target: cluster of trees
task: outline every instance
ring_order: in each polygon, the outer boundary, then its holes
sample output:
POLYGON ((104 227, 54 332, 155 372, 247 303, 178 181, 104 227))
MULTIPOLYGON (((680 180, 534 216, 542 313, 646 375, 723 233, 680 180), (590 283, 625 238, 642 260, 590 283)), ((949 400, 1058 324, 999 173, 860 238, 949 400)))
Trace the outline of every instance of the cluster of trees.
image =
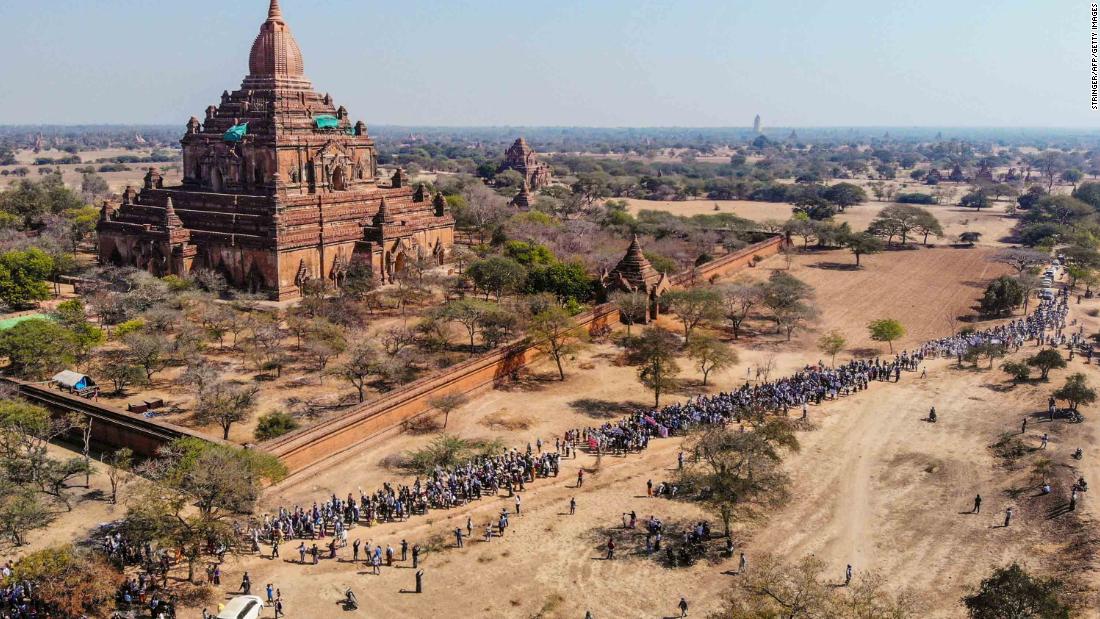
POLYGON ((87 421, 79 417, 53 418, 47 410, 20 399, 0 399, 0 538, 6 543, 18 546, 24 544, 30 531, 45 527, 55 520, 58 513, 71 510, 74 498, 72 488, 79 482, 86 484, 92 467, 85 457, 59 458, 50 453, 49 444, 59 437, 86 429, 87 421))

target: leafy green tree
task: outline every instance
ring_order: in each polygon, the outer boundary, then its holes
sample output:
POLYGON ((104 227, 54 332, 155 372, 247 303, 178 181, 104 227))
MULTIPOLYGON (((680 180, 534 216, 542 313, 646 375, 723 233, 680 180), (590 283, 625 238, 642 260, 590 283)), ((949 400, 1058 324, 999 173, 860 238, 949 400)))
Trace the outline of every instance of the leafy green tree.
POLYGON ((1096 390, 1088 386, 1087 377, 1081 373, 1074 373, 1067 377, 1065 384, 1053 393, 1054 397, 1058 399, 1065 400, 1070 406, 1070 410, 1077 411, 1080 404, 1090 404, 1096 401, 1097 397, 1096 390))
POLYGON ((710 372, 721 371, 737 364, 739 360, 737 353, 731 346, 712 336, 703 334, 696 337, 688 346, 689 357, 695 361, 699 370, 703 375, 703 386, 707 385, 710 372))
POLYGON ((977 241, 981 238, 982 234, 978 232, 970 231, 961 233, 958 237, 960 242, 965 243, 970 247, 973 247, 977 241))
POLYGON ((1066 361, 1058 351, 1054 349, 1045 349, 1026 360, 1027 365, 1040 369, 1040 378, 1045 381, 1048 380, 1050 371, 1054 369, 1066 368, 1066 361))
POLYGON ((718 319, 722 316, 722 297, 717 289, 697 287, 670 292, 664 295, 660 302, 667 304, 672 311, 676 314, 683 327, 685 345, 690 345, 692 332, 703 322, 718 319))
POLYGON ((1001 369, 1011 376, 1014 384, 1026 381, 1030 379, 1031 369, 1027 362, 1011 361, 1003 364, 1001 369))
POLYGON ((16 376, 32 380, 45 380, 60 370, 68 368, 74 364, 80 348, 80 343, 72 331, 49 320, 31 319, 19 323, 13 327, 0 333, 0 355, 8 357, 10 363, 8 372, 16 376))
POLYGON ((557 258, 549 248, 542 244, 516 240, 508 240, 504 246, 504 255, 514 260, 525 267, 553 265, 558 262, 557 258))
POLYGON ((257 441, 264 441, 273 439, 293 431, 298 428, 300 424, 294 416, 284 411, 273 411, 260 416, 257 421, 257 425, 254 434, 257 441))
POLYGON ((872 340, 884 342, 887 342, 891 353, 893 352, 892 343, 905 335, 906 331, 903 325, 898 320, 886 318, 872 321, 868 325, 868 329, 872 340))
POLYGON ((867 197, 865 191, 859 186, 852 183, 845 182, 841 182, 828 187, 823 193, 823 198, 839 207, 842 212, 847 208, 867 201, 867 197))
POLYGON ((27 250, 10 250, 0 255, 0 300, 10 307, 17 309, 32 307, 39 301, 50 298, 50 286, 45 282, 52 272, 54 266, 53 259, 41 249, 31 248, 27 250))
POLYGON ((536 265, 529 270, 524 288, 528 294, 549 293, 554 295, 560 303, 564 304, 570 301, 581 303, 591 300, 595 290, 593 281, 583 264, 577 261, 564 262, 556 262, 546 265, 536 265))
POLYGON ((990 576, 982 580, 977 590, 961 599, 971 619, 1069 619, 1071 609, 1060 599, 1065 586, 1060 580, 1034 577, 1018 564, 1014 563, 1007 567, 996 568, 990 576))
POLYGON ((1095 209, 1100 210, 1100 182, 1086 182, 1076 187, 1073 193, 1073 197, 1090 205, 1095 209))
POLYGON ((499 298, 517 291, 522 288, 527 277, 527 273, 523 266, 514 260, 501 256, 492 256, 481 260, 476 261, 469 266, 466 273, 473 282, 476 288, 484 292, 486 301, 491 294, 499 298))
POLYGON ((684 468, 680 475, 681 486, 719 517, 723 524, 727 538, 732 537, 732 524, 735 519, 755 519, 786 502, 789 496, 789 478, 781 466, 783 451, 798 451, 799 443, 790 423, 787 419, 773 418, 760 423, 753 432, 741 432, 733 426, 720 426, 704 431, 688 443, 686 451, 692 454, 691 465, 684 468))
POLYGON ((835 366, 835 356, 845 349, 847 342, 846 338, 838 330, 832 330, 822 335, 819 339, 817 345, 819 350, 830 356, 831 360, 831 365, 835 366))
POLYGON ((654 407, 659 409, 661 394, 676 386, 676 378, 681 371, 676 361, 676 354, 680 346, 675 336, 658 326, 650 326, 639 336, 631 339, 628 343, 628 355, 630 362, 638 367, 638 376, 643 385, 655 393, 654 407))
POLYGON ((982 208, 988 208, 990 205, 989 197, 984 189, 978 189, 963 196, 960 200, 959 205, 965 208, 975 208, 979 213, 982 208))
POLYGON ((843 244, 856 257, 856 266, 859 267, 861 256, 871 254, 880 253, 883 248, 883 244, 881 240, 871 234, 865 232, 850 235, 844 239, 843 244))
POLYGON ((980 301, 980 310, 983 315, 990 316, 997 316, 1009 313, 1024 302, 1026 293, 1020 282, 1015 278, 1007 276, 1002 276, 989 283, 980 301))
POLYGON ((80 197, 66 186, 60 174, 49 174, 37 182, 27 179, 22 179, 4 191, 0 192, 0 210, 22 219, 22 229, 31 229, 41 224, 48 215, 62 213, 68 210, 82 208, 84 204, 80 197))

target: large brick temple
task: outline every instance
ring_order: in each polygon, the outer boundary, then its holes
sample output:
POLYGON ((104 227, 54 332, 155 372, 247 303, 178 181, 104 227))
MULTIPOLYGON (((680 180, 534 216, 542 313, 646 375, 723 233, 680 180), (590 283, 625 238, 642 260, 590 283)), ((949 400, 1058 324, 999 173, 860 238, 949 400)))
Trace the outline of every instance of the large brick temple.
POLYGON ((251 49, 248 74, 238 91, 223 93, 219 105, 207 107, 204 120, 190 118, 183 139, 183 181, 179 187, 165 187, 158 169, 149 169, 140 192, 127 187, 120 205, 105 205, 97 228, 101 262, 133 266, 160 275, 185 275, 204 268, 221 272, 232 286, 282 299, 298 297, 303 283, 318 278, 338 287, 353 260, 368 260, 374 275, 387 283, 410 261, 427 260, 442 264, 452 247, 454 222, 441 195, 432 195, 422 186, 412 187, 401 169, 380 183, 374 145, 363 122, 352 123, 344 106, 337 107, 330 96, 317 93, 305 75, 302 54, 283 17, 278 0, 271 0, 268 16, 251 49))

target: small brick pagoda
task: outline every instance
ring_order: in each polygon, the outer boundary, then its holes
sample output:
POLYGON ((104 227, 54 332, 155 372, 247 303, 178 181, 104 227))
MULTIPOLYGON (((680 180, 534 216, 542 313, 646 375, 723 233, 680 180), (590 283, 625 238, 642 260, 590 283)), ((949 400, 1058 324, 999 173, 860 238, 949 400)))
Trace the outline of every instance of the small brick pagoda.
POLYGON ((513 169, 523 175, 529 189, 536 191, 549 185, 552 180, 552 170, 549 164, 539 161, 536 153, 521 136, 506 152, 504 161, 498 169, 498 173, 513 169))
POLYGON ((151 167, 139 192, 127 187, 119 206, 104 205, 98 227, 100 261, 136 267, 160 275, 185 275, 204 268, 220 272, 232 286, 282 299, 298 297, 304 282, 319 279, 338 287, 353 260, 365 260, 380 281, 389 283, 408 261, 429 260, 441 265, 453 246, 454 221, 441 195, 430 195, 423 185, 414 188, 399 168, 387 182, 379 182, 375 147, 363 121, 352 123, 344 106, 337 107, 330 96, 317 93, 305 75, 302 54, 283 17, 278 0, 270 0, 269 14, 251 48, 248 74, 238 91, 222 93, 220 105, 207 107, 204 120, 190 119, 183 140, 183 185, 165 188, 160 172, 151 167))
POLYGON ((532 196, 529 187, 525 181, 510 204, 522 210, 529 210, 533 203, 532 196))
POLYGON ((646 323, 656 318, 659 313, 659 298, 671 289, 671 282, 667 275, 657 271, 644 255, 637 235, 635 234, 625 255, 613 270, 605 272, 601 277, 601 284, 606 294, 618 291, 629 293, 640 292, 646 295, 649 302, 646 316, 636 321, 646 323))

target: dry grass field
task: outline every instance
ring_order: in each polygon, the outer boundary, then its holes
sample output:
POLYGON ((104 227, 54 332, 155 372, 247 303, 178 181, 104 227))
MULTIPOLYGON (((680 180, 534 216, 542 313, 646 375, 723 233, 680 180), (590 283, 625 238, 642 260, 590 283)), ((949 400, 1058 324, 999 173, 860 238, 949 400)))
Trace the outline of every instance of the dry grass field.
MULTIPOLYGON (((793 206, 788 203, 776 203, 734 200, 728 201, 702 200, 678 201, 659 201, 628 199, 628 210, 635 214, 643 210, 660 210, 683 216, 720 213, 731 213, 743 218, 755 221, 775 220, 784 221, 790 218, 793 206)), ((970 231, 982 233, 981 244, 997 244, 1009 234, 1017 220, 1005 215, 1003 202, 994 204, 993 208, 978 212, 956 206, 940 205, 925 206, 940 220, 945 235, 943 239, 929 239, 933 243, 943 243, 954 242, 962 232, 970 231)), ((854 230, 864 230, 883 208, 892 203, 888 202, 869 201, 849 208, 835 217, 837 221, 849 223, 854 230)))
MULTIPOLYGON (((129 171, 97 173, 105 179, 113 193, 121 193, 127 185, 139 187, 148 168, 155 165, 161 169, 166 185, 178 185, 182 179, 178 166, 170 163, 128 163, 129 171)), ((77 153, 85 163, 47 166, 54 168, 60 167, 66 184, 79 190, 83 175, 75 169, 90 166, 98 168, 102 164, 92 163, 98 160, 126 155, 139 156, 148 156, 153 150, 129 150, 119 148, 88 151, 77 153)), ((40 177, 32 161, 39 157, 59 158, 70 156, 68 152, 53 150, 44 150, 37 154, 29 150, 21 150, 15 153, 20 165, 0 166, 0 170, 12 170, 22 167, 30 168, 30 173, 26 178, 37 181, 40 177)), ((17 181, 18 177, 10 175, 0 177, 0 190, 17 181)))

